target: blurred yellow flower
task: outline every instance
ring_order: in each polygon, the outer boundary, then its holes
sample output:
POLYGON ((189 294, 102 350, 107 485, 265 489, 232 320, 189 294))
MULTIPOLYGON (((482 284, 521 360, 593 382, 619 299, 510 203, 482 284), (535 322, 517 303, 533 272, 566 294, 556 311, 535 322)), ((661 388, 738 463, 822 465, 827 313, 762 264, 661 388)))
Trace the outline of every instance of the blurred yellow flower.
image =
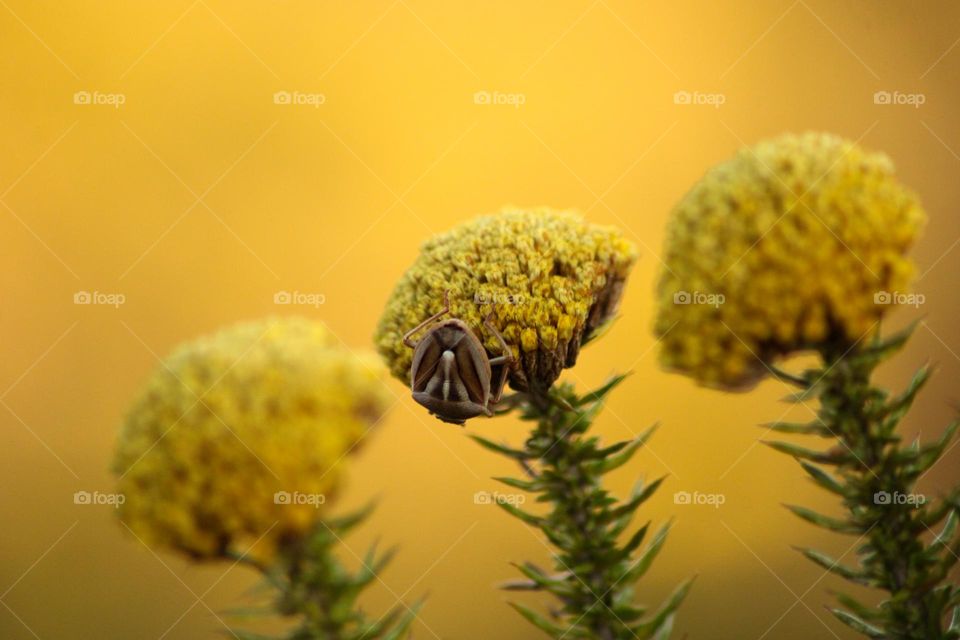
POLYGON ((414 265, 404 274, 391 295, 374 337, 378 348, 394 375, 409 384, 412 350, 403 344, 403 334, 444 307, 444 294, 449 290, 450 316, 464 321, 492 354, 499 354, 502 348, 493 334, 482 324, 487 315, 517 356, 519 365, 510 373, 510 384, 514 389, 547 388, 556 380, 563 368, 574 365, 582 342, 616 312, 625 279, 636 259, 635 247, 616 229, 586 223, 578 213, 540 208, 525 210, 508 208, 497 214, 480 217, 426 241, 414 265))
POLYGON ((267 558, 282 539, 300 534, 320 518, 341 474, 337 462, 359 443, 368 429, 380 419, 388 405, 389 393, 385 385, 386 372, 373 354, 355 355, 339 345, 323 326, 297 317, 240 324, 179 347, 152 376, 121 429, 113 466, 121 493, 127 496, 119 515, 135 534, 150 544, 175 548, 196 557, 216 557, 261 539, 256 553, 267 558))
POLYGON ((765 365, 778 355, 828 345, 851 345, 874 329, 878 320, 912 280, 913 264, 905 256, 927 218, 915 195, 895 180, 893 163, 883 154, 869 152, 846 140, 827 134, 784 135, 740 151, 735 157, 711 169, 676 205, 667 232, 664 269, 658 286, 659 310, 654 330, 662 340, 662 363, 668 368, 686 373, 703 383, 733 388, 754 385, 766 372, 765 365))

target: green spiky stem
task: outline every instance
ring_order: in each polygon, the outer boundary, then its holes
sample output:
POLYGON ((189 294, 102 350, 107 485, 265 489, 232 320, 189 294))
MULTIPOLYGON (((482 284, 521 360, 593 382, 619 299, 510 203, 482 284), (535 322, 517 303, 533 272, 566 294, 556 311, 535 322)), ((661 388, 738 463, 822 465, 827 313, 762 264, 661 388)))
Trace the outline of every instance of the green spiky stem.
MULTIPOLYGON (((359 607, 358 598, 394 556, 392 550, 379 555, 372 547, 363 560, 361 568, 354 573, 343 566, 335 552, 342 535, 365 518, 369 510, 364 511, 327 523, 320 523, 305 537, 288 539, 281 545, 275 561, 267 566, 247 561, 260 571, 275 594, 273 604, 267 611, 297 620, 295 627, 283 636, 281 640, 396 640, 406 637, 421 605, 397 607, 378 619, 370 619, 359 607)), ((233 631, 234 635, 241 640, 275 640, 271 637, 243 631, 233 631)))
POLYGON ((625 541, 621 541, 635 511, 656 489, 662 480, 638 487, 627 501, 620 502, 603 488, 603 475, 627 463, 653 432, 652 428, 637 438, 602 448, 598 438, 588 435, 593 419, 599 411, 607 394, 624 379, 620 375, 592 393, 580 398, 569 385, 560 385, 547 392, 523 395, 521 419, 536 423, 522 449, 515 449, 473 436, 481 445, 520 462, 527 478, 496 478, 505 484, 535 494, 537 502, 547 504, 547 512, 539 516, 502 501, 498 505, 530 526, 540 530, 554 550, 554 571, 549 573, 528 562, 517 566, 525 579, 505 584, 505 589, 548 592, 558 600, 560 607, 550 618, 518 603, 510 603, 529 621, 554 638, 591 638, 605 640, 669 638, 675 612, 690 587, 690 581, 681 585, 661 608, 648 616, 646 609, 634 604, 634 585, 646 572, 665 541, 668 526, 663 527, 641 550, 649 525, 643 526, 625 541))
POLYGON ((956 564, 960 543, 957 533, 957 491, 942 499, 928 500, 916 492, 917 480, 941 458, 957 430, 955 422, 935 444, 903 446, 896 428, 931 373, 924 367, 904 392, 894 396, 870 382, 874 369, 904 345, 908 332, 883 341, 878 338, 869 348, 823 349, 823 368, 805 373, 804 391, 795 398, 801 402, 814 395, 820 402, 817 421, 804 425, 780 423, 771 426, 780 432, 805 433, 835 440, 835 445, 827 451, 813 451, 782 442, 771 443, 774 447, 797 458, 817 484, 840 497, 846 510, 845 519, 830 518, 800 507, 789 507, 800 517, 819 526, 858 537, 858 567, 847 567, 811 549, 801 551, 822 567, 852 582, 885 591, 888 597, 877 607, 868 607, 845 595, 837 596, 844 608, 831 610, 841 621, 867 637, 891 640, 943 640, 960 638, 960 625, 946 618, 960 601, 960 589, 948 581, 950 570, 956 564), (943 527, 934 541, 925 542, 942 522, 943 527), (822 466, 834 467, 832 475, 822 470, 822 466))
POLYGON ((547 474, 552 485, 549 492, 566 497, 561 501, 551 501, 551 512, 547 518, 559 543, 559 563, 566 572, 568 567, 583 567, 577 580, 570 580, 570 592, 561 597, 568 612, 581 614, 583 626, 591 630, 596 637, 603 640, 614 640, 618 624, 612 613, 611 581, 604 566, 604 560, 614 556, 617 542, 605 534, 604 526, 591 507, 591 499, 603 493, 599 476, 585 473, 577 459, 577 440, 566 437, 577 425, 569 420, 577 413, 561 410, 546 397, 533 395, 530 402, 539 416, 536 428, 532 434, 527 447, 538 449, 542 472, 547 474), (562 468, 567 473, 558 473, 562 468))

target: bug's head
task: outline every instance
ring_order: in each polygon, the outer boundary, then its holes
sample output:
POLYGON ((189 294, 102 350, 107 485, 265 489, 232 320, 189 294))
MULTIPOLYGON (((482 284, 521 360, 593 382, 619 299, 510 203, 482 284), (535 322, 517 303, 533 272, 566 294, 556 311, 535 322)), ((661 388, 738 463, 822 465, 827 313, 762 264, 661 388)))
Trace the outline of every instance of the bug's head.
POLYGON ((493 415, 488 406, 490 398, 491 367, 489 358, 481 343, 466 324, 456 319, 451 319, 436 325, 430 329, 416 346, 411 371, 411 389, 413 399, 424 407, 433 415, 444 422, 461 425, 468 419, 482 415, 493 415))
POLYGON ((461 426, 465 426, 466 420, 481 415, 491 415, 488 413, 484 412, 482 406, 471 403, 471 406, 463 406, 463 403, 454 403, 461 406, 452 406, 448 403, 437 406, 431 406, 429 400, 425 402, 415 396, 414 399, 428 410, 430 414, 445 423, 461 426))

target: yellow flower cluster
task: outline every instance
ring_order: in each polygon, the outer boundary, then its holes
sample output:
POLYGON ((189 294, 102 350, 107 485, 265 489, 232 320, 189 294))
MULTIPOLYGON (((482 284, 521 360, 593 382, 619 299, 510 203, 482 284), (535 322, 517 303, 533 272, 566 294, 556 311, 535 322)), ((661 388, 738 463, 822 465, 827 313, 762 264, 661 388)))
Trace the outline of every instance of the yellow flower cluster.
POLYGON ((179 347, 153 375, 122 426, 113 466, 121 492, 126 498, 119 515, 135 534, 150 544, 174 548, 199 558, 220 556, 260 540, 256 553, 267 558, 282 540, 303 532, 318 520, 341 475, 338 463, 382 416, 389 404, 385 370, 373 354, 355 355, 339 345, 323 326, 297 317, 241 324, 179 347))
POLYGON ((448 291, 452 317, 464 321, 492 355, 499 355, 502 347, 483 322, 487 315, 517 356, 519 365, 510 375, 510 384, 514 389, 547 388, 556 380, 563 368, 574 365, 583 340, 616 312, 625 279, 636 259, 636 250, 617 229, 589 224, 574 212, 538 208, 530 210, 506 209, 497 214, 480 217, 426 241, 414 265, 402 276, 387 305, 375 335, 376 344, 395 376, 409 383, 412 350, 403 344, 402 335, 444 306, 444 294, 448 291))
POLYGON ((771 359, 797 350, 818 348, 827 344, 851 345, 874 329, 896 292, 902 292, 911 282, 913 263, 905 256, 927 217, 914 194, 896 180, 892 163, 884 154, 871 153, 844 139, 821 133, 782 136, 740 151, 735 157, 711 169, 676 205, 667 232, 664 270, 658 287, 659 311, 654 330, 662 340, 662 361, 667 368, 687 373, 702 383, 733 388, 750 386, 762 377, 771 359))

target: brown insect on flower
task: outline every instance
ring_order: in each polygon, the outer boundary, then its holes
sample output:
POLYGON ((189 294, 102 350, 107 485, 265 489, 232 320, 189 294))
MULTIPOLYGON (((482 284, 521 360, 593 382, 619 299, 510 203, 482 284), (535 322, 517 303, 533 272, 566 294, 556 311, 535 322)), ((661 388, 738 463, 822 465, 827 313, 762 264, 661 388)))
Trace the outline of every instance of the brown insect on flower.
POLYGON ((484 324, 500 342, 503 355, 491 358, 483 345, 466 323, 454 317, 437 323, 415 344, 411 337, 450 312, 449 291, 444 293, 444 308, 403 335, 403 343, 414 351, 410 376, 412 398, 443 422, 463 425, 467 419, 482 415, 493 416, 489 405, 499 403, 510 369, 516 364, 508 343, 486 317, 484 324), (495 366, 499 368, 496 382, 492 385, 495 366))
MULTIPOLYGON (((503 354, 504 339, 516 363, 508 368, 507 383, 516 392, 546 393, 565 369, 574 366, 584 343, 598 336, 615 316, 627 277, 637 257, 635 248, 617 229, 588 223, 577 213, 540 207, 527 210, 512 208, 470 220, 425 241, 415 261, 394 286, 373 336, 378 350, 394 376, 409 385, 414 351, 404 337, 410 328, 437 312, 446 291, 451 295, 451 316, 464 323, 492 357, 503 354)), ((501 373, 494 367, 493 380, 501 373)))

